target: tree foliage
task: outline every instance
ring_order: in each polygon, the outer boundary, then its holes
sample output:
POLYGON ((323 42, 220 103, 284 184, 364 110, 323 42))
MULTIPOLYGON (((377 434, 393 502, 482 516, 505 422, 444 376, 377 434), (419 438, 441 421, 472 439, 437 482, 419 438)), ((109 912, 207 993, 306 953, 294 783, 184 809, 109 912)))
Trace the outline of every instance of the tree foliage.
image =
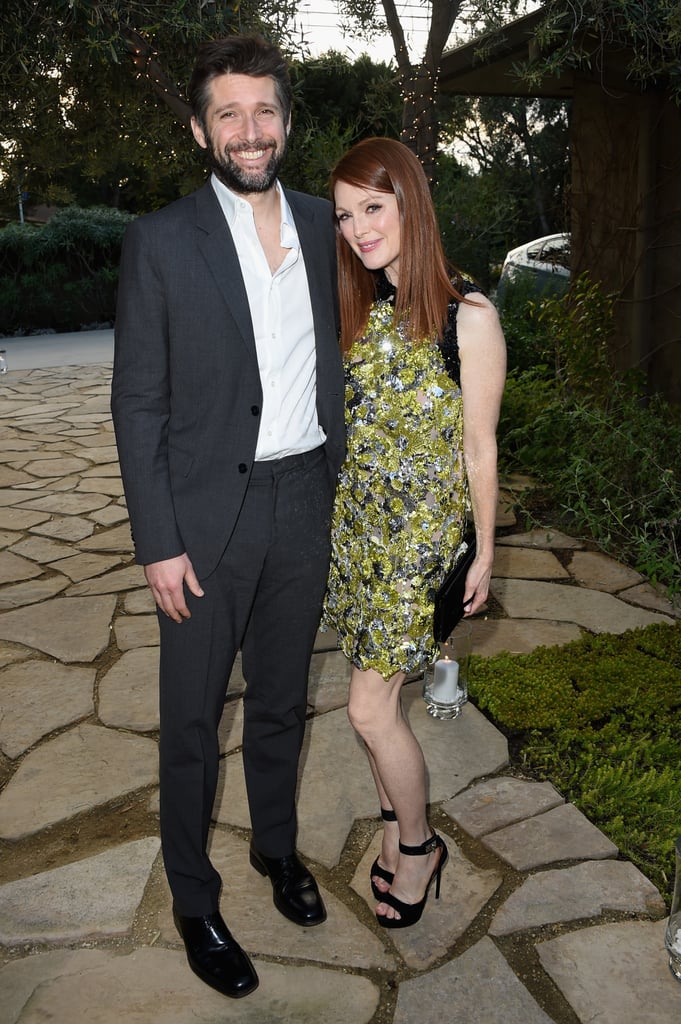
MULTIPOLYGON (((487 236, 490 244, 490 256, 501 249, 501 254, 524 240, 567 229, 570 224, 567 193, 570 172, 569 149, 569 109, 565 103, 553 100, 510 97, 482 97, 476 99, 462 96, 449 99, 445 114, 443 107, 441 135, 445 151, 453 148, 462 162, 478 171, 476 177, 485 181, 483 209, 477 212, 482 218, 474 234, 487 236)), ((469 199, 458 189, 453 196, 452 217, 460 225, 476 216, 469 199)))
POLYGON ((407 42, 407 31, 394 0, 380 0, 383 18, 379 18, 379 0, 343 0, 341 6, 348 16, 366 31, 375 31, 375 26, 384 24, 392 38, 400 85, 404 100, 401 139, 419 156, 431 184, 435 182, 439 134, 437 107, 439 68, 442 55, 453 34, 468 37, 484 28, 498 26, 515 15, 524 5, 523 0, 425 0, 421 4, 429 21, 427 40, 422 54, 412 58, 407 42))
MULTIPOLYGON (((197 186, 205 176, 203 159, 187 129, 188 109, 184 92, 199 41, 235 31, 261 30, 275 40, 279 31, 260 22, 267 5, 252 5, 259 13, 249 18, 245 4, 237 8, 209 3, 133 4, 48 1, 40 7, 25 0, 9 0, 8 29, 0 43, 0 86, 7 97, 8 117, 0 125, 0 201, 7 217, 17 216, 16 187, 29 192, 28 204, 89 205, 102 204, 138 212, 158 207, 197 186)), ((361 58, 354 66, 342 55, 332 54, 292 64, 296 101, 287 180, 294 187, 325 194, 330 165, 348 145, 367 134, 397 134, 400 102, 392 68, 361 58)), ((273 3, 268 9, 274 22, 289 10, 288 0, 277 8, 273 3)))
POLYGON ((544 5, 544 16, 535 37, 535 57, 517 69, 531 84, 540 81, 545 74, 557 74, 564 68, 597 68, 602 66, 605 49, 620 50, 626 55, 626 70, 630 79, 642 88, 659 87, 669 88, 677 101, 681 105, 681 0, 547 0, 544 5))
POLYGON ((3 0, 3 31, 0 35, 0 89, 4 114, 0 127, 0 171, 5 209, 15 205, 16 188, 27 189, 33 202, 98 202, 135 208, 135 195, 143 194, 159 205, 167 200, 179 184, 188 187, 197 179, 199 166, 186 139, 187 105, 183 94, 198 43, 236 31, 262 30, 277 42, 285 38, 295 0, 266 1, 172 0, 3 0), (91 183, 91 195, 77 195, 83 178, 91 183))
POLYGON ((285 170, 285 179, 290 186, 319 195, 327 195, 330 169, 350 145, 367 135, 399 137, 401 99, 393 71, 387 64, 371 62, 369 57, 363 56, 352 63, 343 55, 330 52, 316 59, 295 62, 291 69, 295 96, 294 123, 285 170))

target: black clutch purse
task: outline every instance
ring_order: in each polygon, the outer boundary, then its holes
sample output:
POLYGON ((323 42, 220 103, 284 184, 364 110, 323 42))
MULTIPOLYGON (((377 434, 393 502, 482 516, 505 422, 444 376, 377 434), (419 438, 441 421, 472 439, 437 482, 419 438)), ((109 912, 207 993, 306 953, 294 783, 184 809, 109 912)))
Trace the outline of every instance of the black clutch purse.
POLYGON ((454 565, 445 577, 435 595, 433 623, 434 629, 434 637, 437 642, 445 642, 452 633, 456 625, 463 616, 465 608, 463 600, 464 596, 466 576, 476 554, 476 544, 475 535, 473 534, 464 540, 457 551, 457 557, 454 565))

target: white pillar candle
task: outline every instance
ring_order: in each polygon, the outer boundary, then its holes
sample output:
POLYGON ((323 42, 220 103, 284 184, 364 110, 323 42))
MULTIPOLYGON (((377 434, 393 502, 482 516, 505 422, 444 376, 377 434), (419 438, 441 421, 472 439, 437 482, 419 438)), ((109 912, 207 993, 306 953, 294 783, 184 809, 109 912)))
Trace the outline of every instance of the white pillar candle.
POLYGON ((459 697, 458 679, 459 671, 459 665, 457 661, 444 658, 435 662, 433 679, 432 696, 435 701, 445 704, 458 702, 459 697))

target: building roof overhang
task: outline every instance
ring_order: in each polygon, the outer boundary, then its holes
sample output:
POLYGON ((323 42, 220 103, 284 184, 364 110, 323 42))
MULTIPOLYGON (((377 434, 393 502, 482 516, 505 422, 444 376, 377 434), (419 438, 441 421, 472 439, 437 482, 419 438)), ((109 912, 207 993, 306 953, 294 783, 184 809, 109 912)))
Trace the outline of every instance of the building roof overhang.
POLYGON ((585 56, 579 67, 564 66, 554 73, 544 72, 539 80, 531 82, 519 72, 520 66, 540 62, 551 50, 540 51, 536 38, 537 30, 546 16, 545 10, 540 8, 528 15, 443 54, 440 64, 439 88, 443 93, 479 96, 515 96, 569 99, 573 97, 576 81, 592 80, 608 89, 623 93, 641 93, 641 88, 626 75, 631 53, 623 47, 604 46, 603 41, 593 33, 583 32, 575 39, 585 56))

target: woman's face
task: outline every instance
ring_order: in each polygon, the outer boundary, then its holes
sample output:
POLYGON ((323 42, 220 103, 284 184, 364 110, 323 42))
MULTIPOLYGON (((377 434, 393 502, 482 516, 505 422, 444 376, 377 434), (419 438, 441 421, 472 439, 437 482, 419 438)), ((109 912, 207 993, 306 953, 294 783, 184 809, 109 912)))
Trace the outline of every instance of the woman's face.
POLYGON ((339 181, 334 188, 335 212, 343 237, 368 270, 384 270, 389 281, 394 285, 398 285, 401 234, 399 213, 396 196, 392 193, 363 188, 339 181))

